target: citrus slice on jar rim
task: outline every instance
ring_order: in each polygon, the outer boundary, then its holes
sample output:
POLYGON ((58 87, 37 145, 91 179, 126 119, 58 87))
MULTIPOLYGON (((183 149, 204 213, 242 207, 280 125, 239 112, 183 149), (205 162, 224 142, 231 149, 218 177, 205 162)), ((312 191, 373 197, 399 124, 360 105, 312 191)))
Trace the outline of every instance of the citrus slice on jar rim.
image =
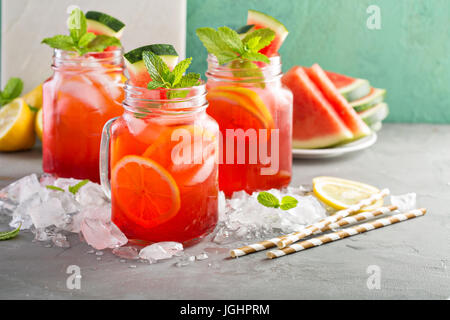
MULTIPOLYGON (((362 200, 366 199, 372 195, 381 192, 378 188, 363 183, 339 178, 322 176, 323 177, 317 177, 313 179, 313 191, 316 197, 318 198, 327 205, 335 209, 340 210, 345 209, 353 205, 358 203, 362 200)), ((380 207, 383 205, 383 199, 381 199, 369 207, 365 207, 360 211, 370 211, 380 207)))
POLYGON ((176 215, 180 208, 180 194, 179 189, 174 179, 170 173, 154 161, 138 156, 131 155, 123 157, 114 167, 111 176, 112 193, 113 197, 126 217, 135 223, 146 228, 152 228, 167 221, 176 215))

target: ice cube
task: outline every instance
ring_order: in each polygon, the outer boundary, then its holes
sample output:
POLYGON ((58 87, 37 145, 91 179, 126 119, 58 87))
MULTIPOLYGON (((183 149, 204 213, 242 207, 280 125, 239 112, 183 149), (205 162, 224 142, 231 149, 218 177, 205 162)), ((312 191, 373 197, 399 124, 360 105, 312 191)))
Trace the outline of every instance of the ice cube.
POLYGON ((31 174, 33 175, 26 176, 14 182, 6 187, 7 188, 2 189, 2 192, 6 193, 10 199, 18 203, 22 203, 24 202, 40 191, 41 187, 36 174, 31 174))
POLYGON ((127 259, 130 260, 135 260, 139 259, 139 254, 138 250, 134 247, 127 246, 123 246, 123 247, 114 248, 112 251, 113 254, 121 258, 127 259))
POLYGON ((392 205, 396 205, 397 206, 399 211, 401 212, 405 212, 416 208, 416 193, 408 193, 406 194, 401 195, 395 196, 397 195, 393 195, 390 197, 391 203, 392 205))
POLYGON ((139 258, 147 260, 151 262, 160 260, 169 259, 173 257, 176 254, 183 250, 183 247, 181 243, 173 242, 160 242, 144 247, 139 253, 139 258))
POLYGON ((108 201, 100 185, 92 182, 89 182, 81 188, 79 190, 76 194, 75 198, 82 207, 97 206, 101 206, 105 205, 108 201))
POLYGON ((208 257, 207 253, 204 252, 195 256, 196 260, 200 261, 208 259, 208 257))
POLYGON ((87 243, 96 249, 101 250, 108 248, 112 248, 119 247, 126 244, 128 240, 124 234, 120 230, 120 229, 111 222, 105 222, 101 220, 97 219, 84 218, 81 224, 81 231, 87 243))
POLYGON ((52 238, 52 242, 53 242, 55 246, 63 248, 68 248, 70 247, 70 243, 67 238, 67 237, 60 233, 58 233, 52 238))

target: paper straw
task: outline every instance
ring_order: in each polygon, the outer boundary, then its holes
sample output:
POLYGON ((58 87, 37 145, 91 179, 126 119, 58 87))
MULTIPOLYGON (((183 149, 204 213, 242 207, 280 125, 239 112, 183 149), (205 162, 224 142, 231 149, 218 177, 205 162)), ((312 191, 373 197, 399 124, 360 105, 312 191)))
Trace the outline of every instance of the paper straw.
POLYGON ((378 219, 374 221, 347 228, 342 230, 315 238, 303 241, 292 245, 288 247, 267 252, 268 258, 273 259, 318 246, 331 242, 340 240, 351 236, 387 226, 423 215, 426 213, 426 209, 422 208, 410 211, 406 213, 396 214, 386 218, 378 219))
POLYGON ((321 231, 330 224, 334 223, 348 216, 361 210, 363 207, 368 206, 383 198, 390 193, 388 189, 383 189, 382 191, 367 198, 354 205, 353 205, 346 209, 337 212, 333 215, 321 220, 318 222, 308 226, 304 229, 298 232, 292 233, 281 239, 276 243, 279 248, 283 248, 308 236, 309 236, 318 231, 321 231))
POLYGON ((334 223, 330 224, 321 230, 314 232, 314 234, 318 234, 329 230, 333 230, 347 225, 354 224, 361 221, 371 219, 384 214, 394 211, 399 207, 391 205, 392 206, 382 207, 376 210, 368 212, 363 212, 356 215, 347 217, 340 220, 334 223))
MULTIPOLYGON (((230 251, 230 255, 234 258, 275 247, 279 241, 293 234, 297 234, 297 231, 295 233, 284 235, 267 240, 245 246, 230 251)), ((336 220, 333 218, 343 212, 347 215, 358 212, 362 207, 370 205, 389 194, 389 190, 384 188, 381 192, 361 201, 361 202, 346 209, 338 212, 332 216, 319 221, 319 223, 324 221, 330 218, 330 223, 326 224, 325 227, 329 224, 334 223, 339 220, 345 216, 338 216, 336 220)), ((310 228, 311 226, 305 227, 310 228)))

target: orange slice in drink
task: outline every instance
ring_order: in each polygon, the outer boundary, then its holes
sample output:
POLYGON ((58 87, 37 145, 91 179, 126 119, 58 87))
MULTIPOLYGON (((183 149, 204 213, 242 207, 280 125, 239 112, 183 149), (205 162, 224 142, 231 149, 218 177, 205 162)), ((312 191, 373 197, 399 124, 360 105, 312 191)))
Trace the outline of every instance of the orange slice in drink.
POLYGON ((112 193, 114 198, 125 215, 133 222, 146 228, 151 228, 167 221, 177 214, 180 208, 180 193, 177 185, 171 174, 161 166, 153 161, 142 157, 130 155, 122 158, 114 167, 111 175, 112 187, 112 193))
POLYGON ((153 160, 165 167, 179 183, 188 186, 203 182, 209 177, 217 162, 218 152, 218 145, 216 142, 216 136, 211 132, 201 126, 191 125, 186 125, 169 128, 161 134, 159 138, 144 152, 143 157, 153 160))
POLYGON ((241 128, 245 130, 250 128, 259 129, 270 129, 274 127, 274 123, 273 118, 269 110, 257 93, 250 89, 244 87, 228 86, 220 86, 211 89, 206 96, 210 105, 207 111, 210 115, 221 123, 221 127, 228 129, 235 128, 241 128))

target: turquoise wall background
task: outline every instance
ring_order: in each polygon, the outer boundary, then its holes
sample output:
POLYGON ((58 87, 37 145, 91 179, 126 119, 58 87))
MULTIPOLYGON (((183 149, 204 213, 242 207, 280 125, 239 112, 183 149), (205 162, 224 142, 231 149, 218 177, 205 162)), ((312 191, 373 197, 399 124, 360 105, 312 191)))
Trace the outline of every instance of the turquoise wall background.
POLYGON ((310 65, 317 62, 325 69, 357 77, 369 79, 373 86, 387 89, 387 100, 391 111, 388 121, 395 122, 415 122, 450 123, 450 1, 445 0, 208 0, 188 0, 187 25, 187 56, 194 57, 191 70, 204 74, 206 67, 206 51, 194 33, 196 28, 206 26, 217 27, 225 25, 232 27, 239 27, 245 24, 248 9, 260 10, 273 16, 284 23, 290 32, 280 52, 282 56, 285 71, 294 65, 310 65), (366 22, 370 15, 366 11, 369 5, 377 5, 381 10, 381 30, 371 30, 367 28, 366 22))

